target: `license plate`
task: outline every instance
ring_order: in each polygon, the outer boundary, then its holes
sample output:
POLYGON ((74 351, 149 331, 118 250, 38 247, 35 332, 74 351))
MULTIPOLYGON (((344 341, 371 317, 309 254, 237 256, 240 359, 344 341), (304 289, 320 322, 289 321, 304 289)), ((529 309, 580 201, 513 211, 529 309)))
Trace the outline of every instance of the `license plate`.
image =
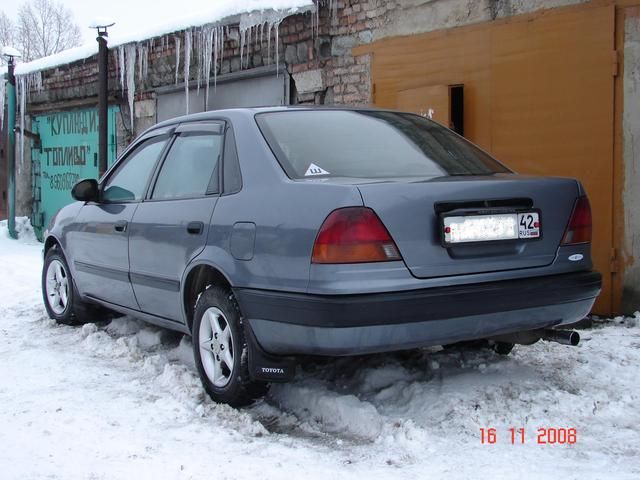
POLYGON ((532 211, 530 212, 481 215, 455 216, 447 216, 443 217, 444 237, 444 243, 451 244, 508 240, 529 239, 539 238, 541 234, 539 212, 532 211))

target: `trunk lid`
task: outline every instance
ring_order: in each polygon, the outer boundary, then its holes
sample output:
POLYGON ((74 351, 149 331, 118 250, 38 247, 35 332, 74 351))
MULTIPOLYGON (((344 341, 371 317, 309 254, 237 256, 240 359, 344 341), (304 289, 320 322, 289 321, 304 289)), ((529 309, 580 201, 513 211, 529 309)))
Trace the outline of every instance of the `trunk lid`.
POLYGON ((396 180, 372 183, 356 182, 366 206, 372 208, 378 215, 392 236, 408 268, 415 277, 425 278, 547 266, 553 262, 570 217, 576 198, 581 194, 577 180, 561 178, 546 178, 509 174, 497 174, 488 176, 453 176, 433 178, 421 181, 409 180, 396 180), (540 213, 541 238, 469 244, 443 245, 441 214, 495 213, 538 209, 540 213))

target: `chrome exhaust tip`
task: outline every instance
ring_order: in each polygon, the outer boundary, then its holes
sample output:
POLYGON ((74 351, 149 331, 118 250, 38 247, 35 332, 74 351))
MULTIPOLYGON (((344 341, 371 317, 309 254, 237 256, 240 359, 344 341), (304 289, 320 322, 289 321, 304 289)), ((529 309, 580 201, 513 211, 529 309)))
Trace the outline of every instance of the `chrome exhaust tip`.
POLYGON ((541 338, 548 341, 551 341, 565 345, 576 346, 580 343, 580 336, 578 332, 571 330, 561 330, 545 329, 541 338))

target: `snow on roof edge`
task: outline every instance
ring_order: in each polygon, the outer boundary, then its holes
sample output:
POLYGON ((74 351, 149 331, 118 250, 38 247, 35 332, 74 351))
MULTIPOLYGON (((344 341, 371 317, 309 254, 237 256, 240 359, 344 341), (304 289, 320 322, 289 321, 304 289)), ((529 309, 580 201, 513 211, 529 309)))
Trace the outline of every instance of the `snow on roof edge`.
MULTIPOLYGON (((167 22, 142 31, 109 38, 109 48, 143 41, 193 27, 198 27, 209 24, 218 24, 225 25, 239 22, 239 17, 244 14, 261 14, 269 11, 278 13, 283 18, 297 14, 313 11, 316 7, 312 0, 231 0, 231 2, 219 4, 213 8, 167 22)), ((55 54, 28 62, 16 64, 15 75, 25 75, 86 59, 98 53, 98 42, 91 42, 80 46, 65 50, 55 54)))

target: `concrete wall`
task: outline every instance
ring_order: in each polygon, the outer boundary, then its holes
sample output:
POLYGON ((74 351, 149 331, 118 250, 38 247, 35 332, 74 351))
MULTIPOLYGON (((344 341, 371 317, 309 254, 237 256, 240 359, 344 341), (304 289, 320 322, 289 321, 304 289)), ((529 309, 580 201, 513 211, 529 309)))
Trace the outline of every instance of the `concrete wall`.
POLYGON ((373 33, 372 40, 377 40, 392 36, 415 34, 498 19, 520 14, 527 13, 546 8, 553 8, 581 3, 589 0, 398 0, 384 2, 387 12, 383 23, 373 33))
POLYGON ((629 9, 625 20, 624 51, 624 76, 623 80, 624 98, 623 129, 623 151, 625 180, 623 197, 625 209, 625 267, 622 307, 623 312, 630 313, 640 309, 640 8, 629 9))

